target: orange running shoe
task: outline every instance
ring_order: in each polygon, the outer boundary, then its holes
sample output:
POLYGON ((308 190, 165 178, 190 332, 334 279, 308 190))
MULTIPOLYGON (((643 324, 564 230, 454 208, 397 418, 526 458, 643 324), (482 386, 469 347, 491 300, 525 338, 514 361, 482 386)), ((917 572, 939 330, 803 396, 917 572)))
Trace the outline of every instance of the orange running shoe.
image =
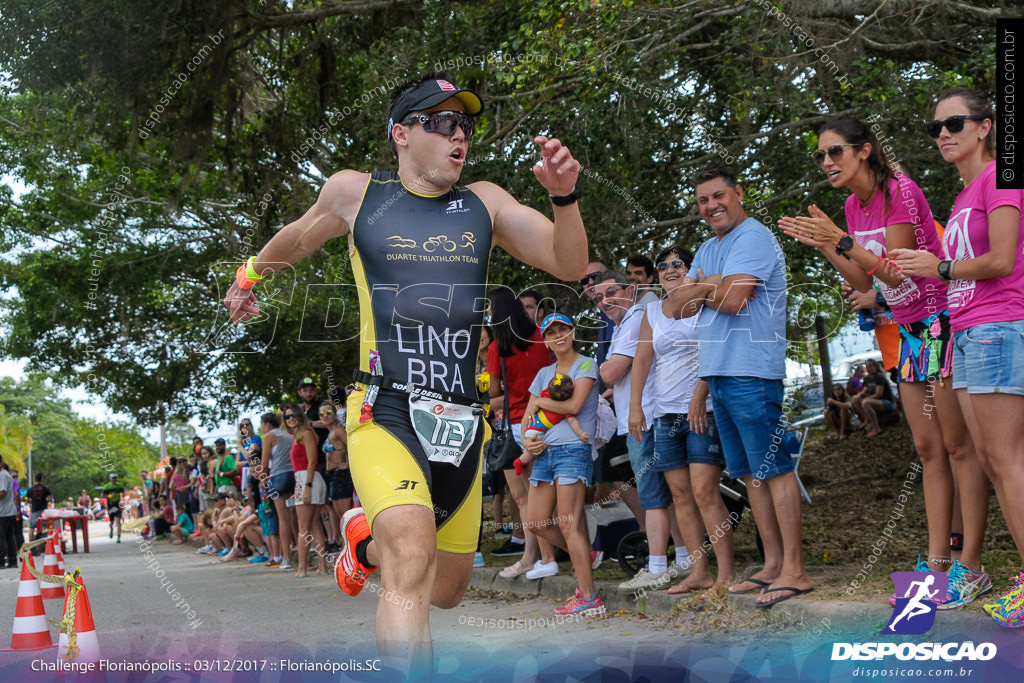
POLYGON ((338 554, 335 569, 335 575, 337 583, 340 589, 350 596, 356 596, 361 592, 366 580, 377 569, 368 567, 359 561, 356 554, 357 544, 371 535, 370 529, 362 508, 352 508, 344 514, 341 527, 343 540, 343 544, 338 554))

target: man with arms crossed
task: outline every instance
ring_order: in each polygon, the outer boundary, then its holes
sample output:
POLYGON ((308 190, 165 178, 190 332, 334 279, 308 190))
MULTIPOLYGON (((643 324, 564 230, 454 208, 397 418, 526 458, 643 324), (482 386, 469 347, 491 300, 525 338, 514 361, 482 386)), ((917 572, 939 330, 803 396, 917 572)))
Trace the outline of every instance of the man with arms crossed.
POLYGON ((765 562, 762 569, 729 589, 736 594, 763 591, 756 601, 763 608, 813 589, 805 572, 801 552, 800 492, 791 460, 783 445, 786 426, 781 422, 786 342, 786 282, 785 261, 781 246, 765 226, 747 215, 742 205, 743 191, 730 170, 712 163, 694 177, 699 213, 716 234, 698 249, 691 272, 696 274, 671 293, 669 301, 678 307, 677 318, 700 314, 698 330, 700 375, 710 386, 716 419, 729 473, 746 484, 751 506, 764 546, 765 562))
POLYGON ((466 409, 474 390, 475 361, 484 309, 487 261, 491 248, 500 246, 516 258, 564 280, 578 279, 585 271, 588 243, 576 200, 579 164, 558 140, 536 136, 543 158, 532 170, 552 198, 554 221, 519 203, 503 189, 485 181, 457 187, 482 102, 474 92, 458 89, 441 74, 430 74, 398 87, 389 102, 388 137, 398 159, 398 172, 339 171, 326 182, 316 203, 304 216, 282 229, 238 274, 224 302, 236 322, 258 314, 252 281, 304 258, 331 238, 347 237, 360 299, 360 389, 349 397, 347 422, 352 476, 365 508, 348 511, 343 522, 345 536, 336 572, 340 587, 351 596, 359 592, 367 576, 380 564, 382 590, 401 599, 378 601, 376 632, 381 654, 411 661, 413 678, 428 672, 433 664, 428 615, 430 604, 449 609, 459 604, 470 579, 481 514, 480 449, 483 433, 477 417, 461 422, 446 417, 466 409), (407 387, 429 392, 429 400, 410 400, 407 387), (435 425, 434 434, 424 434, 420 421, 435 425), (438 443, 438 432, 453 440, 438 443), (417 403, 434 407, 420 412, 417 403))

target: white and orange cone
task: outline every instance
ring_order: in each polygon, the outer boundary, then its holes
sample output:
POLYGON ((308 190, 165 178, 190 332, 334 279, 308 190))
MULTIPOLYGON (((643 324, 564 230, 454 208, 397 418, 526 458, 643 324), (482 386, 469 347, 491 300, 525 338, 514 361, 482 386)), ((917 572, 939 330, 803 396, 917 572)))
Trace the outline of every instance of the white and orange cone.
POLYGON ((54 643, 48 629, 39 582, 31 572, 30 567, 34 569, 34 564, 31 555, 26 552, 22 568, 12 632, 11 650, 32 650, 52 647, 54 643))
MULTIPOLYGON (((45 551, 43 574, 49 576, 53 576, 59 578, 63 576, 63 572, 58 569, 57 559, 54 550, 54 546, 53 535, 47 539, 45 551)), ((63 584, 56 584, 46 583, 41 590, 42 599, 57 599, 64 598, 64 591, 63 584)))
POLYGON ((54 553, 56 557, 58 570, 61 576, 63 576, 65 570, 64 565, 64 559, 62 549, 62 539, 58 533, 54 529, 54 553))
MULTIPOLYGON (((70 640, 67 633, 59 633, 57 656, 59 660, 82 662, 98 662, 100 658, 99 645, 87 593, 82 579, 79 575, 75 580, 82 587, 77 593, 75 605, 74 631, 76 639, 74 644, 77 651, 69 652, 70 640)), ((64 614, 68 608, 68 601, 74 591, 69 589, 64 606, 64 614)))

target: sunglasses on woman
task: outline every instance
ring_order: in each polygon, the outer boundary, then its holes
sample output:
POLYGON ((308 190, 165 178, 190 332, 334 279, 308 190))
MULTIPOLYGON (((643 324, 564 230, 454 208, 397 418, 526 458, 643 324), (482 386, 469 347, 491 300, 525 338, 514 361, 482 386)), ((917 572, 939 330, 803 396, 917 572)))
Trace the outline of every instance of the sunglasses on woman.
POLYGON ((827 150, 817 150, 810 155, 815 164, 820 166, 824 161, 826 154, 833 161, 838 161, 844 153, 845 146, 859 147, 860 145, 852 143, 845 143, 830 146, 827 150))
POLYGON ((467 138, 472 138, 475 128, 475 122, 472 117, 462 112, 452 111, 440 111, 423 114, 413 115, 403 121, 401 125, 409 125, 413 123, 420 123, 426 132, 437 133, 449 137, 453 135, 457 127, 461 127, 467 138))
POLYGON ((667 262, 659 262, 656 267, 659 271, 663 271, 670 267, 677 269, 683 268, 685 264, 682 260, 677 259, 667 262))
POLYGON ((331 410, 320 410, 318 415, 322 416, 334 414, 335 411, 331 410))
POLYGON ((983 121, 988 117, 978 116, 956 115, 943 120, 934 120, 924 125, 926 130, 932 138, 938 138, 941 134, 942 130, 944 126, 951 134, 959 133, 964 129, 965 121, 969 120, 976 121, 983 121))
POLYGON ((292 413, 287 413, 284 415, 284 419, 287 420, 293 419, 297 419, 297 415, 292 413))

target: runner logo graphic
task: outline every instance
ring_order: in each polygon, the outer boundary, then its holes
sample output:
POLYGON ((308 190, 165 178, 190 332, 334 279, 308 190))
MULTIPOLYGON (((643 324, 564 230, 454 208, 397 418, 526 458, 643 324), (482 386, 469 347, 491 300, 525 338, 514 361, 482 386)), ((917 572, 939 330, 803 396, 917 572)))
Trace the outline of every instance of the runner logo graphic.
POLYGON ((928 572, 895 572, 890 575, 894 585, 897 598, 893 609, 892 618, 882 633, 889 634, 920 635, 925 633, 933 627, 937 603, 946 599, 948 592, 948 576, 941 572, 926 571, 928 572))

